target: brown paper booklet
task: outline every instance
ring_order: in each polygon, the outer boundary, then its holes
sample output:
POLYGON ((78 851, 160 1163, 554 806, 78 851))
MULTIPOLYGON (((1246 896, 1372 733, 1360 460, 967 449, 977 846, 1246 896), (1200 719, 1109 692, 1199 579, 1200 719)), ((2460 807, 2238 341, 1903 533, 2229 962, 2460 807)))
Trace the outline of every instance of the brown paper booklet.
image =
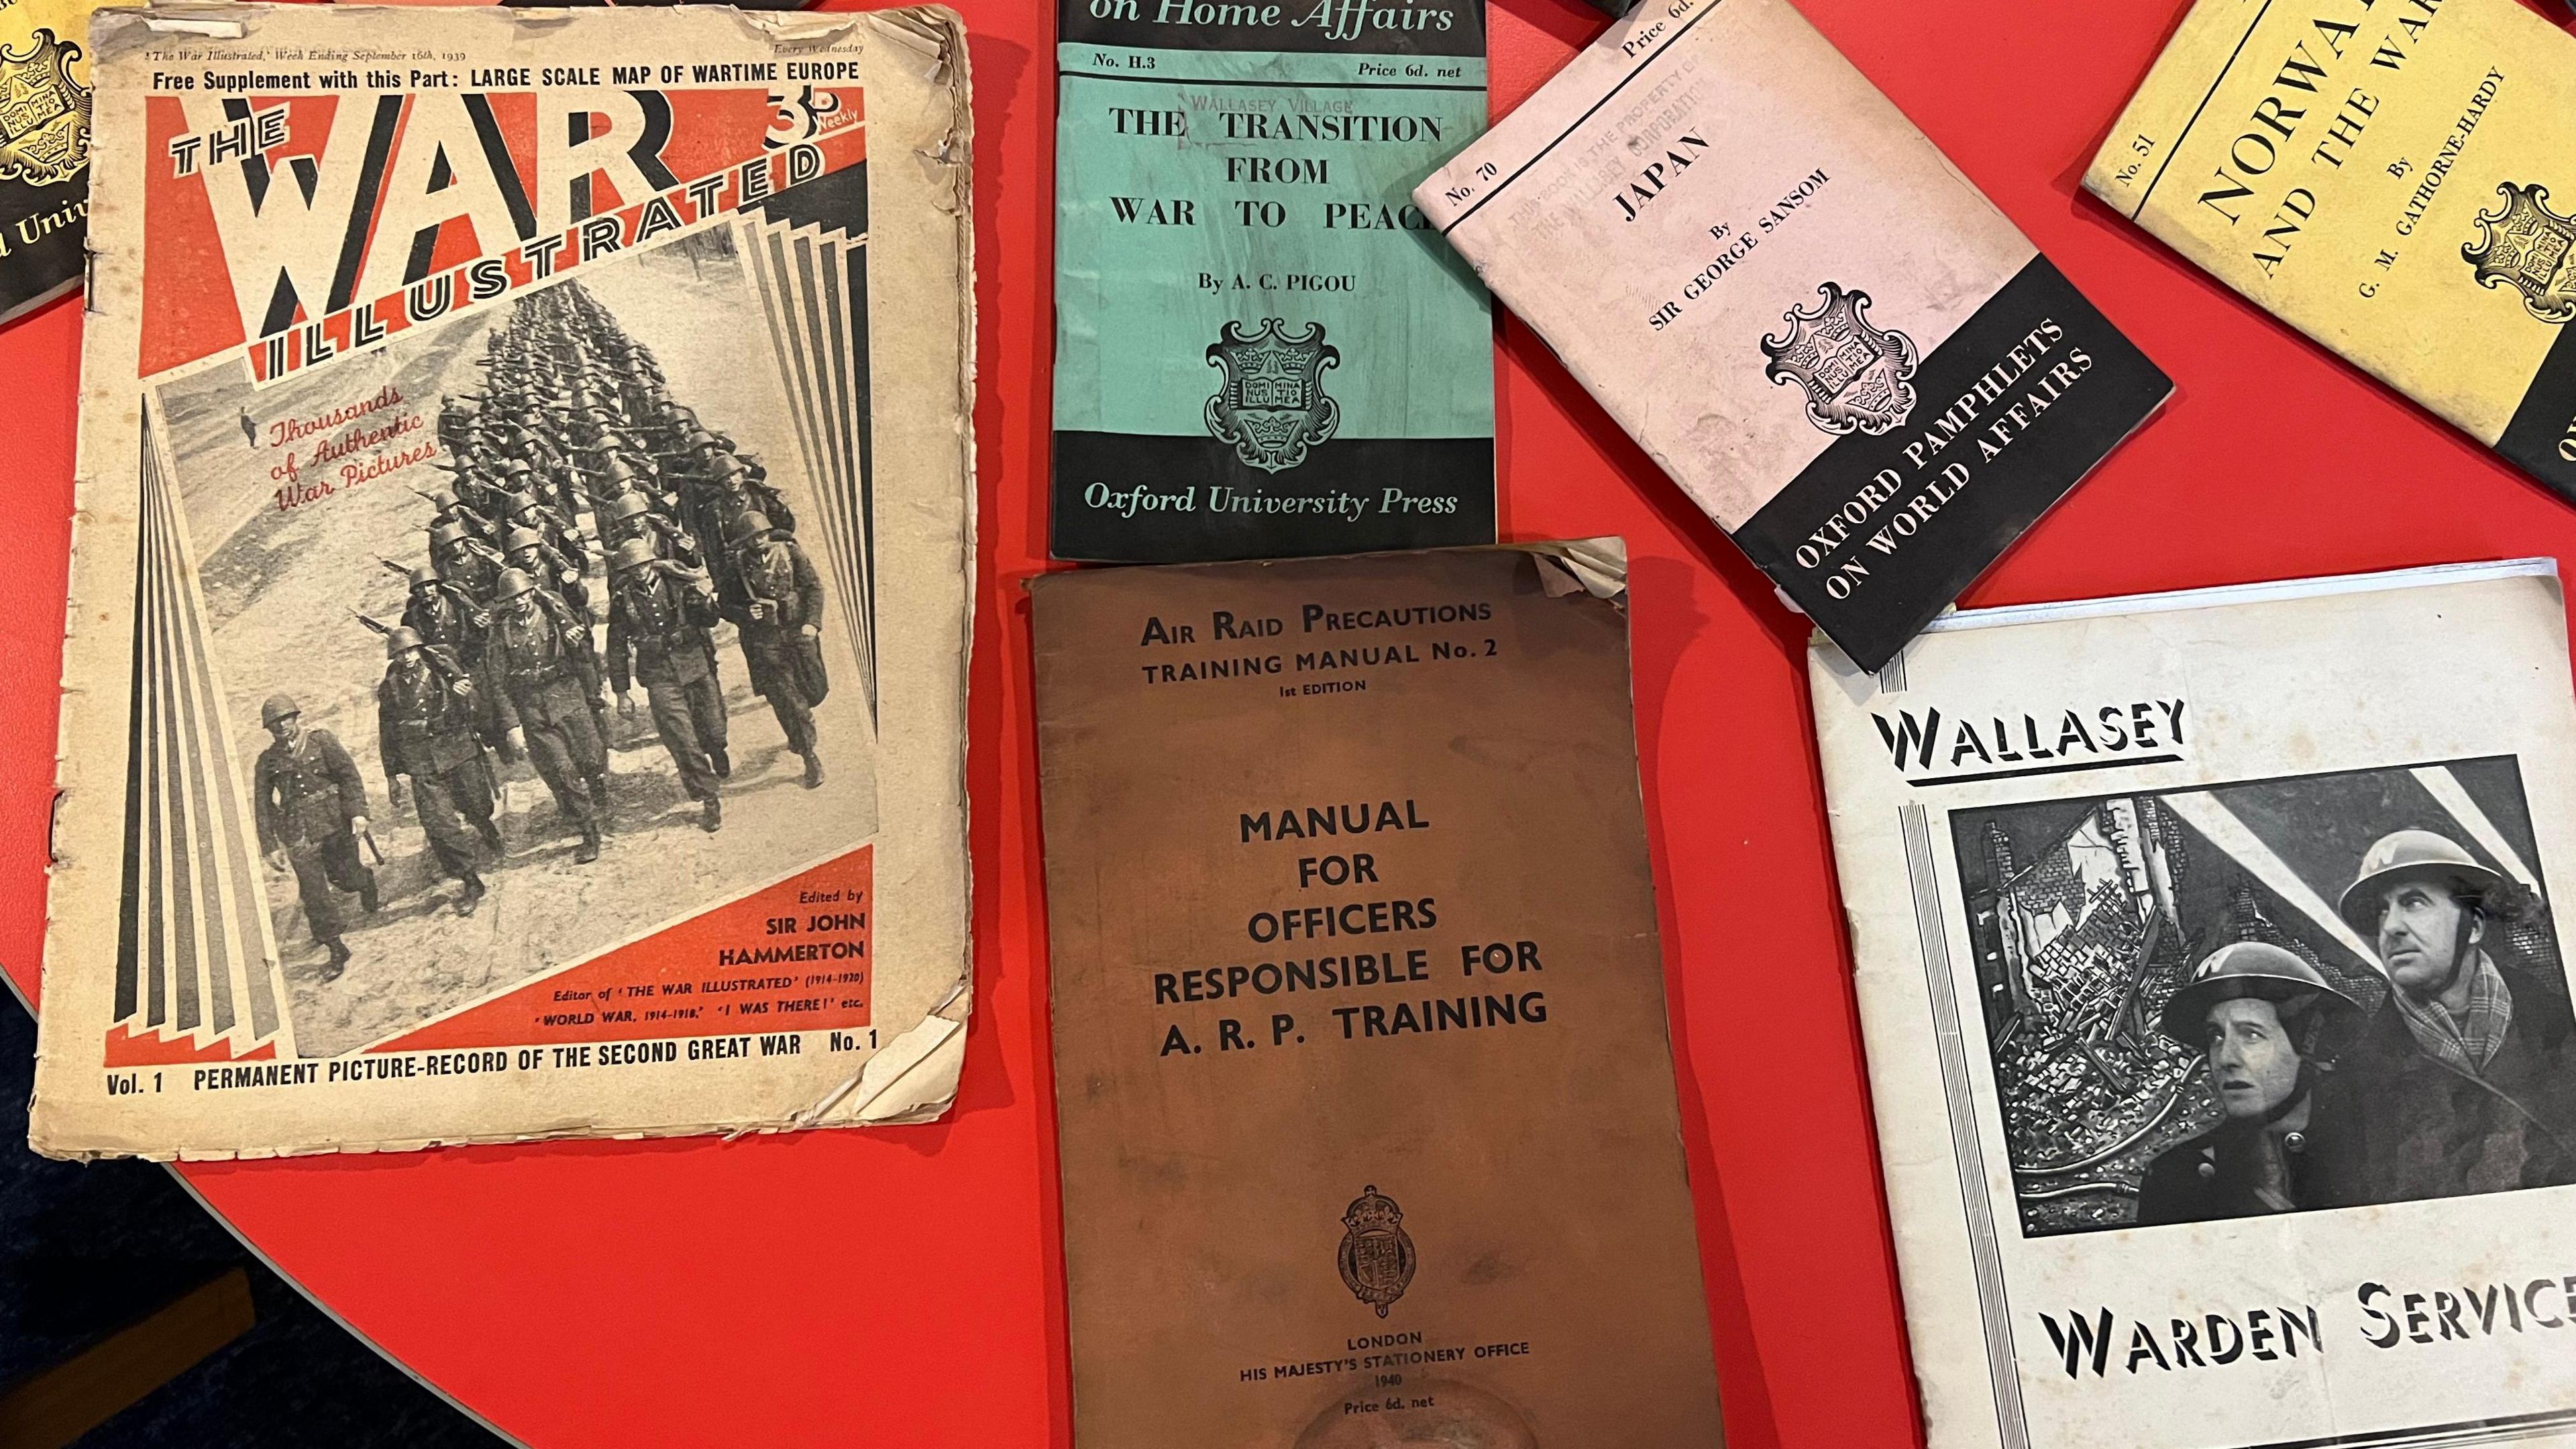
POLYGON ((1033 584, 1076 1442, 1088 1449, 1149 1445, 1668 1449, 1720 1443, 1719 1402, 1678 1115, 1633 733, 1622 548, 1595 542, 1050 575, 1033 584))

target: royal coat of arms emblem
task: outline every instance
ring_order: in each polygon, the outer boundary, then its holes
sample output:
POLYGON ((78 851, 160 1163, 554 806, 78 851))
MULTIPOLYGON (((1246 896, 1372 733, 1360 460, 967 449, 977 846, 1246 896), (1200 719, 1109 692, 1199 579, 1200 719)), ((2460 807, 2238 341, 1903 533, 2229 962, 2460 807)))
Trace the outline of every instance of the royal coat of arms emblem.
POLYGON ((1785 337, 1764 336, 1760 345, 1770 359, 1765 375, 1776 384, 1796 381, 1808 394, 1807 415, 1817 428, 1838 436, 1857 431, 1875 436, 1893 429, 1909 415, 1918 397, 1910 382, 1919 360, 1915 345, 1905 333, 1872 325, 1867 318, 1870 295, 1827 281, 1817 288, 1822 300, 1813 309, 1793 308, 1783 316, 1790 326, 1785 337))
POLYGON ((1351 1202, 1343 1218, 1347 1230, 1338 1250, 1341 1279, 1359 1300, 1374 1307, 1378 1317, 1387 1317, 1388 1306, 1402 1297, 1416 1271, 1415 1247, 1401 1225, 1403 1213, 1393 1200, 1379 1193, 1373 1184, 1365 1187, 1362 1195, 1351 1202))
POLYGON ((1339 364, 1339 350, 1325 343, 1322 324, 1309 322, 1301 333, 1289 334, 1282 319, 1272 317, 1248 334, 1232 319, 1223 324, 1219 340, 1205 350, 1208 364, 1223 369, 1221 388, 1205 402, 1204 419, 1211 434, 1235 447, 1238 457, 1249 466, 1273 473, 1302 464, 1310 447, 1332 437, 1339 423, 1339 405, 1323 390, 1322 372, 1339 364))
POLYGON ((2545 204, 2549 194, 2545 186, 2504 182, 2496 188, 2506 204, 2493 214, 2482 210, 2474 217, 2482 234, 2477 242, 2462 246, 2463 259, 2475 266, 2477 282, 2491 288, 2507 282, 2521 292, 2528 312, 2545 323, 2560 324, 2576 319, 2576 267, 2571 267, 2571 249, 2576 249, 2576 218, 2555 215, 2545 204))
POLYGON ((14 180, 37 186, 50 185, 80 173, 87 161, 91 94, 72 74, 72 65, 83 53, 78 43, 60 41, 51 29, 34 29, 25 50, 0 43, 0 181, 14 180))

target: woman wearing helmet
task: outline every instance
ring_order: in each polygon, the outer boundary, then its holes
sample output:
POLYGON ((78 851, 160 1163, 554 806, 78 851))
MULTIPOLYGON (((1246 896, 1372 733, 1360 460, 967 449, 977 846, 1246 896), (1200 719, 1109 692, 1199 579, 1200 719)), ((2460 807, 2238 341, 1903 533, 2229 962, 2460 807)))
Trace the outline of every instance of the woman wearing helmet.
POLYGON ((2330 1027, 2358 1016, 2358 1007, 2307 962, 2280 946, 2248 941, 2229 944, 2205 958, 2165 1005, 2161 1027, 2168 1036, 2204 1054, 2207 1082, 2224 1115, 2215 1128, 2158 1154, 2142 1180, 2136 1221, 2142 1225, 2241 1217, 2341 1204, 2354 1196, 2343 1116, 2320 1102, 2320 1045, 2330 1027))

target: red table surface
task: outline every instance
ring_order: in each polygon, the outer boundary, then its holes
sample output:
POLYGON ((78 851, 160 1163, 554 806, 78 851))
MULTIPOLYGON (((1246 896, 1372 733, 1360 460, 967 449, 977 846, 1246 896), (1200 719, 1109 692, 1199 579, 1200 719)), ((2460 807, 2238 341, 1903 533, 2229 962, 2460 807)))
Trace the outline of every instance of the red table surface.
MULTIPOLYGON (((513 1435, 536 1445, 1063 1446, 1072 1432, 1044 985, 1046 958, 1024 577, 1045 566, 1053 129, 1052 8, 1041 0, 959 0, 974 39, 981 498, 970 744, 978 997, 956 1111, 936 1126, 715 1142, 569 1143, 185 1168, 188 1179, 281 1267, 388 1351, 513 1435)), ((1898 1445, 1920 1438, 1802 670, 1805 630, 1756 571, 1592 404, 1526 328, 1500 324, 1501 527, 1511 540, 1623 533, 1631 545, 1636 699, 1684 1117, 1730 1438, 1736 1447, 1898 1445)), ((2034 0, 1802 0, 1802 7, 2177 383, 2175 399, 1963 600, 1991 605, 2576 549, 2576 513, 2430 416, 2267 319, 2078 192, 2083 165, 2181 12, 2182 0, 2077 6, 2034 0)), ((13 451, 9 566, 0 575, 0 962, 31 992, 39 970, 79 327, 73 302, 0 333, 13 451)), ((1491 13, 1495 103, 1516 104, 1602 23, 1570 0, 1496 0, 1491 13)))

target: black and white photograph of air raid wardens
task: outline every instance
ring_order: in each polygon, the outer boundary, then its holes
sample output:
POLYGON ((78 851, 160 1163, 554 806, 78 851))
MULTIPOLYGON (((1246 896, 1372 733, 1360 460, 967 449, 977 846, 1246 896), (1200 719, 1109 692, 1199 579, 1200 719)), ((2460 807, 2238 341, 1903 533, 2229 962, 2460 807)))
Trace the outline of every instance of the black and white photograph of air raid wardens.
POLYGON ((349 1052, 566 962, 609 948, 855 846, 875 832, 872 723, 857 602, 825 527, 746 248, 722 228, 580 267, 574 276, 264 388, 235 359, 160 386, 156 411, 195 555, 224 718, 252 816, 297 1055, 349 1052), (352 468, 331 447, 355 436, 386 471, 352 468))
POLYGON ((2248 782, 2182 791, 2025 803, 1953 813, 1951 823, 2023 1233, 2038 1236, 2514 1191, 2576 1183, 2576 1022, 2517 760, 2496 757, 2248 782))

